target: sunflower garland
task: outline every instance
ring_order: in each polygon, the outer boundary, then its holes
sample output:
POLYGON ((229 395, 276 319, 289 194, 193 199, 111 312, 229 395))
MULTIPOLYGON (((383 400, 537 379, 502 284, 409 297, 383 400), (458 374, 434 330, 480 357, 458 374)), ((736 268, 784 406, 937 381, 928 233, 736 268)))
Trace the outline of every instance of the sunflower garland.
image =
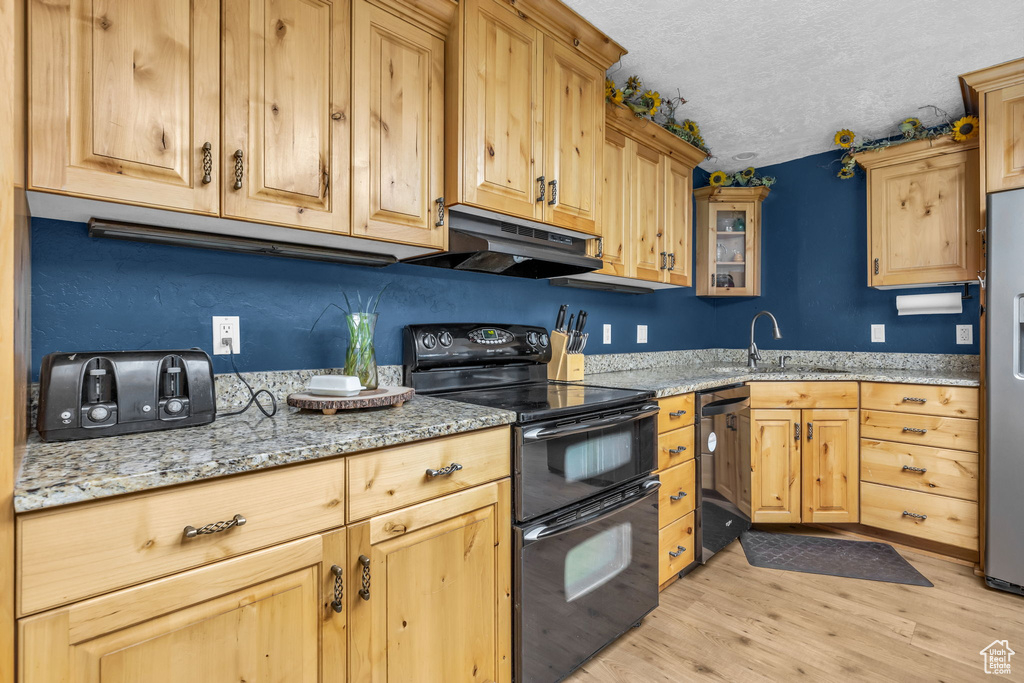
POLYGON ((653 121, 678 137, 695 146, 705 153, 707 158, 711 159, 711 154, 701 134, 699 126, 689 118, 680 122, 676 120, 675 110, 687 101, 681 97, 663 98, 659 92, 649 89, 645 89, 641 77, 634 75, 627 78, 624 88, 619 89, 611 78, 606 78, 605 90, 606 100, 611 103, 623 105, 630 109, 637 118, 645 118, 653 121))
POLYGON ((776 178, 772 176, 758 176, 755 167, 749 167, 729 175, 723 171, 715 171, 709 175, 709 185, 713 187, 724 187, 735 185, 742 187, 754 187, 759 186, 770 187, 775 184, 776 178))
POLYGON ((973 138, 978 134, 979 120, 976 116, 966 115, 953 122, 946 112, 933 105, 925 105, 938 115, 945 119, 945 123, 930 128, 924 126, 918 117, 908 117, 896 125, 896 132, 892 136, 869 142, 856 143, 854 132, 846 128, 836 132, 833 139, 834 144, 847 151, 840 158, 840 169, 836 176, 841 179, 853 178, 856 170, 855 153, 880 149, 911 141, 936 138, 945 135, 950 135, 955 141, 960 142, 973 138))

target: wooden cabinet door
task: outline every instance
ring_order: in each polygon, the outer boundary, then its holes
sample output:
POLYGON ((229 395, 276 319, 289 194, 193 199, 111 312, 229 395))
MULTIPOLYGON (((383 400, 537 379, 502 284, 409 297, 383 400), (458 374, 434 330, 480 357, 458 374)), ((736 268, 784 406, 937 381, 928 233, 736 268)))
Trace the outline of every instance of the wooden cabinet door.
POLYGON ((708 209, 712 251, 709 256, 715 265, 712 269, 711 292, 714 296, 756 296, 760 294, 759 261, 759 217, 758 204, 751 202, 711 202, 708 209), (743 230, 735 229, 742 222, 743 230))
POLYGON ((617 131, 608 129, 605 134, 602 173, 603 177, 601 207, 601 237, 596 255, 603 259, 604 265, 597 273, 630 277, 634 275, 631 204, 630 200, 632 147, 633 142, 617 131))
POLYGON ((219 2, 213 0, 33 0, 29 1, 29 119, 30 187, 122 202, 212 214, 218 211, 219 175, 216 164, 219 140, 219 79, 220 29, 219 2), (211 145, 209 181, 204 181, 204 148, 211 145))
POLYGON ((548 183, 548 196, 545 204, 545 221, 559 226, 597 234, 597 218, 599 214, 602 153, 604 137, 604 87, 605 73, 570 48, 551 38, 544 38, 544 160, 543 171, 548 183))
POLYGON ((349 232, 349 0, 223 0, 223 140, 219 162, 223 176, 223 214, 228 217, 341 233, 349 232))
POLYGON ((830 523, 857 522, 859 518, 859 486, 860 480, 858 438, 858 419, 856 410, 817 410, 803 410, 804 434, 802 469, 802 521, 806 523, 830 523))
POLYGON ((870 241, 869 285, 880 286, 969 281, 977 278, 980 254, 979 236, 977 232, 979 217, 979 189, 978 150, 970 149, 870 170, 868 197, 870 241))
POLYGON ((530 219, 544 220, 544 205, 540 200, 540 183, 542 156, 541 104, 543 41, 539 32, 507 9, 507 5, 497 0, 465 0, 462 56, 464 69, 461 107, 462 127, 462 146, 461 199, 468 204, 530 219))
POLYGON ((751 518, 753 522, 774 523, 801 522, 801 410, 756 409, 751 411, 751 518))
POLYGON ((19 620, 21 683, 85 682, 96 683, 220 683, 226 681, 286 681, 304 683, 343 679, 346 663, 346 611, 337 614, 330 606, 336 583, 331 564, 344 565, 345 529, 276 546, 19 620))
POLYGON ((665 267, 667 259, 663 238, 664 177, 663 158, 659 152, 636 143, 632 160, 631 187, 631 204, 634 263, 636 278, 663 283, 667 278, 665 267))
POLYGON ((992 192, 1024 187, 1024 83, 987 93, 985 97, 985 116, 984 129, 986 153, 986 192, 992 192))
POLYGON ((350 681, 398 682, 511 681, 511 626, 510 483, 504 479, 373 518, 349 529, 349 561, 346 571, 351 630, 350 681))
POLYGON ((664 238, 665 250, 668 255, 667 281, 672 284, 683 286, 692 286, 692 169, 676 159, 665 158, 664 164, 666 173, 665 194, 664 238))
POLYGON ((354 98, 352 105, 352 233, 356 235, 441 249, 445 246, 446 232, 442 215, 438 216, 439 199, 443 202, 444 78, 444 44, 442 40, 364 0, 355 0, 353 7, 353 63, 360 65, 352 74, 354 98))

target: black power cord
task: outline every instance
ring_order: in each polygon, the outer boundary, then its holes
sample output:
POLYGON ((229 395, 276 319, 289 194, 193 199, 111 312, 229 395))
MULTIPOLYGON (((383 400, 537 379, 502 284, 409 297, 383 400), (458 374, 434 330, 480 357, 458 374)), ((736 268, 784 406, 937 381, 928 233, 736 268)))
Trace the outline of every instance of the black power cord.
POLYGON ((230 338, 226 338, 221 341, 229 346, 229 358, 233 372, 250 393, 250 399, 240 410, 223 413, 218 413, 217 417, 224 417, 238 415, 247 411, 254 404, 267 417, 273 417, 277 411, 276 399, 270 391, 266 389, 261 389, 255 392, 250 384, 242 377, 235 364, 233 357, 233 345, 230 338), (261 394, 265 394, 270 399, 271 407, 269 411, 258 399, 261 394))

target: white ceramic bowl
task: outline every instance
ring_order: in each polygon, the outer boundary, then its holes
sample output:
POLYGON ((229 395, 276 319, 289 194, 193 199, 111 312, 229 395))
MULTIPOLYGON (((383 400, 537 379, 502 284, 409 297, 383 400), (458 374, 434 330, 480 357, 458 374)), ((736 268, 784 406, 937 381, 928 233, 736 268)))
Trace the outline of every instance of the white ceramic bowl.
POLYGON ((319 375, 311 378, 306 389, 307 393, 320 396, 348 397, 357 395, 364 388, 360 383, 358 378, 354 376, 336 375, 319 375))

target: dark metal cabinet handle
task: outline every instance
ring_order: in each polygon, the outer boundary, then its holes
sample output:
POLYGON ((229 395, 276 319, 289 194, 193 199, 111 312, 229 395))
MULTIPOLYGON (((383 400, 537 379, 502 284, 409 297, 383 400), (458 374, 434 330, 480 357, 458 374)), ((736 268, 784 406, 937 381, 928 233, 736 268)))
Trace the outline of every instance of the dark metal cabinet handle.
POLYGON ((908 427, 903 427, 902 431, 907 432, 921 434, 925 434, 929 430, 925 429, 908 427))
POLYGON ((546 190, 546 177, 542 175, 536 179, 539 187, 539 195, 535 202, 540 203, 545 202, 546 190))
POLYGON ((343 612, 343 569, 337 565, 331 565, 331 572, 335 575, 334 590, 334 599, 330 604, 333 610, 338 613, 343 612))
POLYGON ((813 439, 813 424, 808 422, 807 427, 807 440, 809 441, 813 439))
POLYGON ((461 464, 453 462, 449 466, 439 469, 426 469, 426 477, 431 478, 438 476, 448 476, 464 468, 461 464))
POLYGON ((595 258, 603 258, 604 250, 604 241, 603 237, 597 239, 598 246, 597 249, 597 253, 595 254, 595 258))
POLYGON ((242 187, 242 182, 244 174, 243 157, 243 151, 239 149, 234 152, 235 166, 235 182, 233 186, 234 190, 240 190, 242 187))
POLYGON ((553 180, 548 183, 550 186, 550 198, 547 204, 553 206, 557 204, 557 180, 553 180))
POLYGON ((684 415, 688 412, 685 410, 677 410, 679 411, 675 411, 668 413, 673 417, 679 417, 684 415))
POLYGON ((219 533, 237 526, 242 526, 246 524, 246 520, 241 514, 237 514, 230 520, 216 522, 197 528, 190 525, 185 527, 183 531, 185 538, 190 539, 194 538, 199 535, 205 535, 219 533))
POLYGON ((203 173, 202 184, 208 184, 212 182, 212 146, 210 142, 206 142, 202 147, 203 159, 203 173))
POLYGON ((799 441, 800 439, 801 427, 801 423, 795 421, 794 426, 794 440, 799 441))
POLYGON ((681 500, 687 496, 687 492, 680 490, 677 495, 673 495, 669 498, 674 501, 678 501, 681 500))
POLYGON ((437 205, 437 220, 435 223, 435 227, 444 227, 444 219, 445 197, 440 197, 434 201, 437 205))
POLYGON ((370 558, 364 555, 360 555, 358 559, 359 562, 362 566, 362 586, 358 593, 361 598, 367 602, 370 598, 370 583, 371 579, 370 572, 370 558))
POLYGON ((923 398, 913 397, 903 397, 902 400, 904 402, 909 402, 923 404, 927 403, 927 399, 923 398))
POLYGON ((686 550, 685 546, 677 545, 677 551, 669 551, 670 556, 674 557, 678 557, 683 554, 686 550))
POLYGON ((903 471, 907 471, 911 472, 920 473, 922 474, 927 472, 927 468, 924 468, 907 465, 904 465, 902 468, 903 471))
POLYGON ((674 252, 669 254, 669 265, 668 270, 673 271, 675 270, 676 260, 676 256, 674 252))
POLYGON ((922 514, 914 513, 904 510, 902 516, 910 517, 915 519, 926 520, 928 515, 922 514))
POLYGON ((660 254, 661 258, 661 262, 660 269, 665 270, 667 269, 667 252, 661 252, 660 254))
POLYGON ((874 267, 873 271, 875 275, 879 274, 880 267, 879 266, 879 259, 875 257, 874 262, 874 267))
POLYGON ((680 446, 676 448, 670 448, 669 451, 672 454, 678 454, 683 452, 687 450, 687 446, 680 446))

